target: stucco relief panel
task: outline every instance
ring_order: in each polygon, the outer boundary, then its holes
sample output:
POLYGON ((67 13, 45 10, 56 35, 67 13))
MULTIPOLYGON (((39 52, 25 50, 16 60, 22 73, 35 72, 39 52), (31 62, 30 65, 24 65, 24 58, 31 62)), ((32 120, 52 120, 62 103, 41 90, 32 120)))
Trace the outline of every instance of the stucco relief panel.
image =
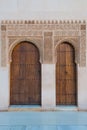
POLYGON ((8 42, 9 40, 8 44, 9 42, 9 53, 8 62, 11 62, 11 55, 14 48, 17 44, 23 41, 31 42, 36 45, 39 50, 40 56, 40 61, 42 64, 43 60, 43 49, 41 43, 42 45, 43 41, 42 37, 30 37, 22 36, 24 37, 15 36, 13 37, 8 37, 8 42))
POLYGON ((79 37, 71 37, 61 36, 59 37, 55 36, 54 40, 55 38, 54 42, 54 46, 55 54, 54 52, 55 56, 54 55, 55 59, 54 57, 56 63, 56 50, 58 45, 64 42, 68 42, 69 43, 74 47, 75 51, 75 62, 78 64, 80 64, 80 42, 79 37))
POLYGON ((10 55, 8 59, 8 57, 6 48, 8 48, 8 54, 11 54, 11 52, 14 46, 22 41, 29 41, 35 44, 38 48, 40 52, 40 61, 43 63, 55 63, 56 53, 55 55, 57 45, 65 41, 70 43, 74 46, 75 50, 75 62, 81 66, 85 66, 86 64, 86 24, 84 21, 83 24, 80 20, 80 22, 74 21, 76 22, 70 21, 72 22, 68 21, 3 21, 5 22, 1 22, 1 66, 6 66, 8 60, 10 63, 10 55), (52 35, 49 35, 50 34, 52 35))
POLYGON ((6 58, 6 52, 7 48, 6 41, 6 27, 7 26, 3 25, 1 27, 1 66, 4 67, 6 66, 7 59, 6 58))

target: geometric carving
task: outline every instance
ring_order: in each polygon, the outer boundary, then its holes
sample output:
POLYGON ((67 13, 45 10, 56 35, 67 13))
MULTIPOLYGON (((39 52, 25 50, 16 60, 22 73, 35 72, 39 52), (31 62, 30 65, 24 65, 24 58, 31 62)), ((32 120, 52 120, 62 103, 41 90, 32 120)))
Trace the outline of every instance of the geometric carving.
POLYGON ((13 37, 9 38, 9 48, 11 44, 16 40, 18 39, 15 38, 11 38, 13 37))
POLYGON ((53 20, 47 20, 49 21, 43 20, 45 21, 39 20, 41 21, 37 20, 12 20, 14 21, 8 20, 4 20, 6 21, 1 21, 1 30, 0 28, 1 33, 1 37, 2 41, 1 46, 1 64, 2 66, 6 66, 6 62, 8 58, 7 56, 11 54, 11 52, 10 52, 12 48, 10 47, 13 47, 21 41, 25 41, 23 40, 29 41, 35 44, 38 48, 40 52, 40 61, 43 63, 52 63, 56 62, 55 59, 55 52, 57 45, 65 41, 68 42, 74 46, 75 50, 75 59, 76 63, 80 65, 81 67, 86 65, 86 22, 84 21, 76 21, 78 20, 72 21, 74 20, 68 21, 70 20, 65 21, 59 20, 61 21, 53 20), (6 46, 8 49, 8 53, 7 55, 6 46))
POLYGON ((52 36, 54 34, 51 32, 44 32, 44 36, 48 37, 46 36, 52 36))
POLYGON ((75 37, 80 35, 79 31, 73 31, 69 30, 71 31, 67 30, 63 30, 65 31, 55 31, 54 34, 56 36, 66 36, 67 37, 68 36, 75 37))
POLYGON ((85 66, 86 64, 86 59, 85 61, 86 57, 86 31, 82 30, 84 31, 81 31, 80 44, 80 66, 85 66))
POLYGON ((12 30, 8 31, 8 36, 42 36, 42 31, 37 31, 25 30, 15 30, 11 31, 12 30))
MULTIPOLYGON (((1 31, 1 65, 2 67, 6 67, 7 60, 6 47, 6 31, 1 31)), ((0 26, 4 29, 3 30, 5 29, 4 26, 0 26)))
POLYGON ((56 61, 56 57, 57 59, 56 54, 56 50, 58 45, 64 42, 68 42, 69 43, 74 47, 75 51, 75 61, 78 65, 80 62, 80 49, 79 38, 77 37, 66 37, 62 36, 61 37, 57 37, 53 38, 55 39, 54 43, 55 51, 54 56, 55 54, 55 63, 56 61))
POLYGON ((53 39, 52 41, 53 37, 52 38, 53 33, 51 32, 44 32, 44 63, 52 63, 53 61, 52 50, 53 52, 53 44, 52 46, 53 43, 53 39))
POLYGON ((6 25, 1 25, 1 31, 6 31, 6 25))
POLYGON ((86 30, 86 25, 81 25, 81 30, 86 30))
POLYGON ((36 45, 39 51, 40 55, 40 61, 42 64, 43 58, 43 51, 41 43, 43 43, 43 41, 42 37, 21 37, 17 36, 15 37, 9 37, 9 44, 10 42, 9 47, 9 53, 8 62, 11 62, 11 55, 14 48, 17 44, 23 42, 23 41, 27 41, 32 43, 36 45))

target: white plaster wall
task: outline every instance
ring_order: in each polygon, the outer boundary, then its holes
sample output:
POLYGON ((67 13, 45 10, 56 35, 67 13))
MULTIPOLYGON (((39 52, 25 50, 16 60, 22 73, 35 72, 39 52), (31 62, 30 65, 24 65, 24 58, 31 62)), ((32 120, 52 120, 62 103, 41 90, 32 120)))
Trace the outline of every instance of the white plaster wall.
POLYGON ((42 107, 54 107, 56 105, 55 101, 56 103, 55 96, 56 98, 55 91, 56 91, 55 88, 55 64, 42 64, 42 107))
MULTIPOLYGON (((86 19, 87 17, 87 0, 0 0, 0 20, 5 19, 46 19, 86 19)), ((48 106, 52 107, 55 106, 55 101, 56 103, 55 96, 56 98, 55 91, 56 88, 55 83, 55 65, 53 64, 43 64, 42 67, 42 106, 48 106)), ((79 109, 86 109, 87 111, 87 67, 78 67, 78 105, 79 109)), ((6 109, 9 105, 9 68, 7 67, 5 68, 0 68, 0 109, 6 109)))
POLYGON ((86 67, 84 68, 79 67, 81 68, 79 68, 78 66, 78 82, 79 80, 78 85, 78 106, 79 110, 87 110, 87 68, 86 67))
MULTIPOLYGON (((78 106, 80 110, 87 110, 87 33, 86 34, 86 67, 79 67, 78 65, 78 82, 79 80, 78 85, 78 106)), ((86 26, 86 31, 87 31, 87 27, 86 26)))
POLYGON ((8 108, 9 104, 9 81, 8 68, 0 68, 0 110, 3 110, 8 108))
POLYGON ((87 0, 0 0, 0 19, 86 19, 87 15, 87 0))
MULTIPOLYGON (((50 107, 48 108, 52 107, 51 108, 56 106, 56 88, 55 79, 56 81, 55 76, 55 64, 42 64, 42 107, 45 108, 50 107)), ((80 67, 78 65, 78 81, 79 81, 77 86, 78 86, 77 90, 78 96, 78 109, 81 110, 87 110, 87 68, 85 67, 86 68, 80 67)), ((0 68, 0 110, 3 110, 8 108, 9 104, 9 99, 10 93, 9 88, 10 90, 9 81, 9 69, 8 67, 6 68, 0 68)))

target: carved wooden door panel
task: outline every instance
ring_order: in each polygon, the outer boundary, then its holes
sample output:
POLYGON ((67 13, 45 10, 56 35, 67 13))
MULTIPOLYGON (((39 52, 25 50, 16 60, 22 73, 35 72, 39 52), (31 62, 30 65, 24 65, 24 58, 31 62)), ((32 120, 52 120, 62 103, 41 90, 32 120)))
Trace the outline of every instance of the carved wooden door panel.
POLYGON ((76 105, 77 101, 77 100, 76 96, 77 98, 76 91, 77 93, 76 82, 76 72, 75 57, 74 49, 70 44, 66 43, 64 43, 60 44, 57 48, 57 57, 56 72, 56 104, 59 105, 76 105))
POLYGON ((10 92, 10 104, 15 105, 24 105, 29 104, 27 105, 34 104, 41 104, 41 67, 39 61, 39 53, 37 47, 35 46, 31 43, 25 42, 23 42, 19 44, 14 48, 12 55, 11 72, 11 78, 10 87, 11 85, 10 92))

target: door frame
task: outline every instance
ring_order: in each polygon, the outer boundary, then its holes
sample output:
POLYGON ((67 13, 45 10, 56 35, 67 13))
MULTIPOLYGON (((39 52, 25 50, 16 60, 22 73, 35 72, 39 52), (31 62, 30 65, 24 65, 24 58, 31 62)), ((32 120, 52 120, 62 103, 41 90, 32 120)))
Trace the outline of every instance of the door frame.
MULTIPOLYGON (((17 45, 22 43, 20 42, 28 42, 29 44, 29 42, 35 46, 37 47, 39 54, 39 59, 40 65, 42 63, 42 59, 41 50, 39 46, 38 48, 38 43, 32 41, 27 39, 23 40, 24 39, 20 39, 16 41, 10 46, 9 51, 8 58, 9 56, 8 60, 9 58, 8 70, 9 74, 8 72, 9 76, 9 91, 8 89, 9 93, 9 98, 8 102, 9 106, 11 105, 10 102, 10 93, 11 87, 10 89, 11 85, 10 82, 11 74, 10 76, 11 72, 10 74, 11 69, 12 55, 12 53, 14 49, 16 46, 17 45)), ((42 103, 42 68, 41 70, 41 105, 42 103)), ((41 65, 41 67, 42 67, 42 66, 41 65)))
MULTIPOLYGON (((56 71, 57 57, 57 49, 58 45, 64 43, 65 42, 69 44, 74 48, 75 56, 76 72, 76 97, 77 101, 75 106, 78 107, 78 81, 79 83, 78 73, 79 65, 77 61, 76 49, 74 45, 75 43, 73 41, 69 40, 60 40, 57 44, 55 48, 55 57, 54 55, 55 59, 54 57, 55 61, 55 101, 56 99, 56 71)), ((62 105, 57 105, 56 103, 56 106, 60 106, 62 105)), ((74 105, 70 105, 68 106, 72 106, 74 105)), ((64 106, 66 106, 65 104, 64 106)))

